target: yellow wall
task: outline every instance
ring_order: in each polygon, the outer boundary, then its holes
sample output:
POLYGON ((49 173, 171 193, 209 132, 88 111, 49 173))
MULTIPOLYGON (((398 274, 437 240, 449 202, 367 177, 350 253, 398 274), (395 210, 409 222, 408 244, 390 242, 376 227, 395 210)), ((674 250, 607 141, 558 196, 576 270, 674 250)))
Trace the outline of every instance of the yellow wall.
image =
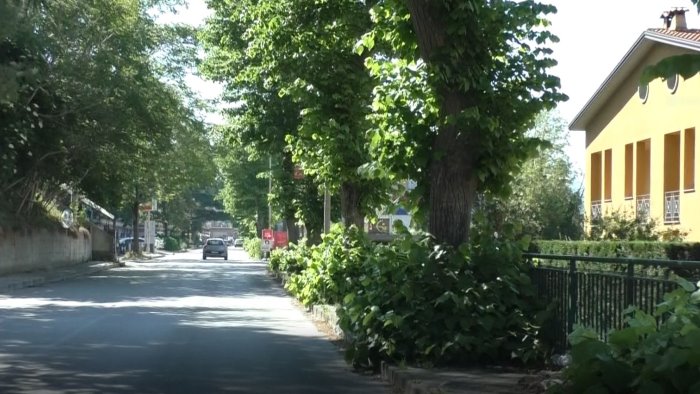
MULTIPOLYGON (((663 228, 676 228, 688 232, 687 241, 700 241, 700 197, 695 190, 683 190, 687 181, 683 163, 687 154, 684 129, 695 128, 696 133, 700 132, 700 75, 695 76, 687 80, 680 79, 677 91, 672 95, 663 80, 656 80, 649 84, 648 100, 644 103, 639 98, 637 92, 639 77, 644 66, 655 63, 665 57, 688 52, 678 48, 657 44, 642 63, 627 79, 586 128, 586 182, 585 205, 587 217, 591 215, 591 154, 599 151, 604 158, 606 149, 612 149, 612 200, 603 203, 603 212, 617 210, 635 212, 635 199, 625 199, 625 144, 633 144, 634 160, 632 180, 634 180, 633 195, 637 194, 641 185, 637 175, 640 141, 651 139, 650 166, 651 179, 649 187, 651 215, 663 228), (664 187, 680 181, 680 224, 673 226, 664 226, 664 187), (680 132, 680 150, 672 149, 673 155, 678 155, 679 173, 674 173, 664 166, 665 134, 680 132)), ((696 185, 698 174, 698 137, 693 141, 695 150, 694 176, 696 185)), ((606 168, 602 168, 600 178, 605 185, 606 168)))

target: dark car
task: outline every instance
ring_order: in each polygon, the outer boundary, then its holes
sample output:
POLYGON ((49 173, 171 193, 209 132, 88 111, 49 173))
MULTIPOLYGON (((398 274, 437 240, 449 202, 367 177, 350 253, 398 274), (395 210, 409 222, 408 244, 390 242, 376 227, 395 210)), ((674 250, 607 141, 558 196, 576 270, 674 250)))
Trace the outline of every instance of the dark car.
POLYGON ((205 243, 203 250, 203 259, 205 260, 209 257, 223 257, 224 261, 228 259, 228 249, 226 243, 223 239, 219 238, 209 238, 205 243))

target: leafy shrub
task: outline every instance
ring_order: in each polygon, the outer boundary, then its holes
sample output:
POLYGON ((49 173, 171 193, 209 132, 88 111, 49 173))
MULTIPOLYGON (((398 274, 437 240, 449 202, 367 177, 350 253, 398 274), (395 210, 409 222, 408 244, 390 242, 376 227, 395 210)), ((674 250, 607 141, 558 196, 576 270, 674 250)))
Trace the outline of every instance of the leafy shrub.
POLYGON ((180 249, 180 241, 175 238, 171 237, 165 237, 164 240, 164 246, 163 246, 166 251, 179 251, 180 249))
POLYGON ((276 273, 283 272, 280 267, 282 260, 286 258, 287 254, 291 254, 291 249, 296 244, 290 244, 288 249, 275 249, 271 252, 269 261, 268 262, 268 266, 269 270, 276 273))
POLYGON ((272 271, 277 272, 282 272, 290 274, 297 274, 303 271, 305 266, 303 261, 310 254, 310 248, 306 246, 305 240, 301 240, 296 244, 291 244, 285 249, 277 249, 273 250, 270 257, 269 266, 272 271))
POLYGON ((262 240, 256 237, 246 238, 243 243, 243 249, 248 253, 251 258, 256 259, 260 259, 262 254, 261 252, 262 240))
POLYGON ((347 275, 347 289, 339 314, 341 328, 353 339, 347 355, 355 366, 376 367, 381 359, 388 359, 396 362, 439 363, 510 360, 515 357, 525 362, 543 356, 543 348, 537 338, 538 328, 534 321, 536 316, 534 290, 525 267, 521 262, 520 245, 475 232, 472 246, 465 245, 457 250, 438 244, 427 234, 412 235, 400 227, 401 236, 391 244, 377 246, 360 260, 358 275, 347 275))
POLYGON ((552 392, 559 393, 700 393, 700 300, 700 291, 690 282, 679 278, 680 288, 665 295, 664 302, 658 305, 653 316, 632 307, 627 311, 626 326, 619 330, 611 330, 607 344, 601 341, 594 331, 579 326, 570 336, 572 363, 564 372, 566 379, 564 384, 554 388, 552 392))
POLYGON ((332 227, 330 232, 322 236, 323 242, 310 248, 298 247, 280 261, 280 268, 291 275, 285 287, 306 306, 314 304, 339 304, 347 292, 349 278, 359 276, 361 263, 365 256, 369 254, 371 245, 363 233, 354 226, 346 229, 341 224, 337 224, 332 227))

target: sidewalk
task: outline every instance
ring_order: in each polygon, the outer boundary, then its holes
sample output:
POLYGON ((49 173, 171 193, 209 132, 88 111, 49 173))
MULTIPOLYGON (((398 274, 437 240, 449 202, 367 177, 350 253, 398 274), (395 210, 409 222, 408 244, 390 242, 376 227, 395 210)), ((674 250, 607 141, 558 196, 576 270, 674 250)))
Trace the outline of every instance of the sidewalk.
POLYGON ((124 265, 130 262, 153 260, 166 256, 168 253, 159 250, 153 253, 143 253, 143 257, 136 259, 127 259, 123 256, 120 256, 119 263, 113 262, 95 261, 64 267, 47 270, 42 270, 25 273, 5 275, 0 277, 0 294, 4 294, 21 288, 41 286, 48 283, 66 280, 83 276, 88 276, 106 270, 124 265))
POLYGON ((541 392, 538 390, 532 391, 520 382, 530 376, 525 373, 483 368, 463 369, 426 369, 410 367, 400 367, 383 363, 381 370, 381 377, 391 385, 395 393, 408 394, 476 394, 485 393, 508 394, 519 393, 523 394, 541 392))
POLYGON ((93 274, 99 272, 116 267, 119 264, 112 262, 101 262, 94 261, 86 263, 80 264, 48 270, 36 271, 27 273, 15 274, 0 276, 0 294, 4 294, 21 288, 41 286, 45 284, 93 274))
MULTIPOLYGON (((485 393, 508 394, 535 394, 544 393, 546 388, 559 377, 554 375, 550 371, 541 371, 530 374, 525 372, 493 368, 448 368, 450 369, 405 367, 382 363, 381 368, 381 378, 389 384, 394 394, 470 394, 485 393)), ((310 311, 312 318, 326 327, 328 333, 337 338, 347 340, 338 326, 338 318, 335 312, 335 307, 328 305, 314 305, 310 311)), ((273 275, 279 282, 284 279, 273 275)))

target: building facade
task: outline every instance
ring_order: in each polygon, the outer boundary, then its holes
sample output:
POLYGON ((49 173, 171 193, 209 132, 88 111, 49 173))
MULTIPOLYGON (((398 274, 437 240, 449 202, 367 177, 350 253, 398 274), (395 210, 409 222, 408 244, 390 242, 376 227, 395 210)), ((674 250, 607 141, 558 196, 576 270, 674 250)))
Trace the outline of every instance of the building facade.
POLYGON ((661 230, 677 229, 688 233, 686 240, 700 241, 700 197, 696 191, 698 168, 698 139, 695 134, 700 131, 700 75, 686 79, 670 74, 665 80, 657 79, 647 84, 640 84, 640 78, 645 68, 671 56, 700 54, 700 30, 686 28, 683 9, 667 13, 664 28, 647 30, 643 33, 593 96, 570 124, 570 130, 582 130, 586 132, 585 214, 590 218, 597 218, 616 211, 653 219, 659 224, 661 230))

